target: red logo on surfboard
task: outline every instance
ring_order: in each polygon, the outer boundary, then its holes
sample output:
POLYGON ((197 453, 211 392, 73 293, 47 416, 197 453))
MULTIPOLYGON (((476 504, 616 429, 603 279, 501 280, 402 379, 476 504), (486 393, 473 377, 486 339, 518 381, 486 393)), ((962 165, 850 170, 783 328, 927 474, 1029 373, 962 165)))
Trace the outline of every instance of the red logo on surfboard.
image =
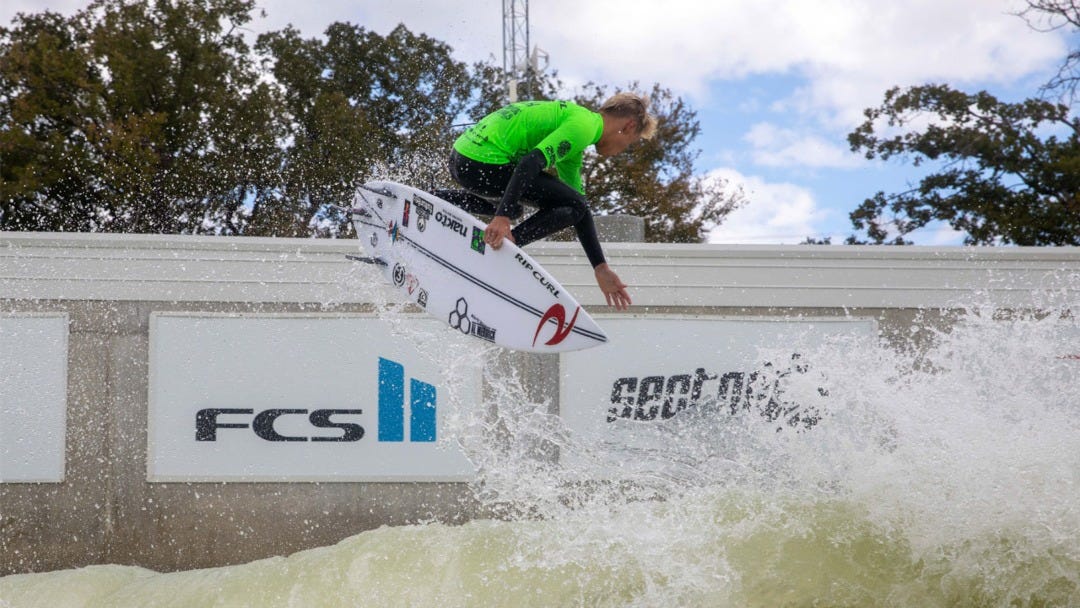
POLYGON ((533 346, 534 346, 541 330, 547 321, 551 320, 555 320, 558 326, 554 334, 545 344, 548 345, 555 345, 561 343, 569 335, 575 324, 578 314, 580 311, 580 305, 576 308, 573 316, 567 324, 566 321, 566 312, 564 307, 560 303, 555 303, 547 310, 541 318, 534 335, 533 346))

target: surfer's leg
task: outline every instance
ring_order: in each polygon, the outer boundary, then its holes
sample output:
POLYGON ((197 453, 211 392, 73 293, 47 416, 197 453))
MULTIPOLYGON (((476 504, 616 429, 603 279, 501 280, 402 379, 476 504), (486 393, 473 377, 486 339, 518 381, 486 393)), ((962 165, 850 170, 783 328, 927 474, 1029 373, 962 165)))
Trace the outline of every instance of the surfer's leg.
POLYGON ((512 232, 516 244, 520 247, 554 233, 567 227, 573 226, 588 258, 594 267, 604 262, 604 258, 591 213, 584 196, 554 176, 543 172, 523 194, 523 198, 535 204, 540 210, 516 226, 512 232))
POLYGON ((523 246, 530 243, 548 236, 574 224, 579 220, 579 216, 569 207, 562 207, 541 209, 517 225, 512 231, 516 245, 523 246))
MULTIPOLYGON (((452 151, 449 166, 452 177, 466 190, 437 190, 434 194, 472 214, 491 216, 495 214, 499 202, 513 174, 514 165, 496 165, 478 162, 452 151)), ((519 205, 516 210, 511 210, 511 218, 515 219, 521 215, 521 209, 519 205)))
POLYGON ((496 204, 465 190, 436 190, 432 193, 438 197, 469 213, 476 215, 490 216, 494 214, 496 209, 496 204))

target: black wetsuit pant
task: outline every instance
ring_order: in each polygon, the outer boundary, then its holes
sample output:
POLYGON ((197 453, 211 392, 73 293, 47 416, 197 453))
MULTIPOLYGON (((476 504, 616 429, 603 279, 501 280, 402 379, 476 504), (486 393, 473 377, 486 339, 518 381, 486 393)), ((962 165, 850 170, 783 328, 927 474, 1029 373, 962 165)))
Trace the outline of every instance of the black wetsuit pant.
MULTIPOLYGON (((512 229, 515 244, 522 247, 569 226, 573 226, 591 264, 595 267, 605 261, 593 219, 584 196, 551 174, 541 172, 523 187, 521 199, 538 208, 537 212, 527 218, 512 229)), ((516 168, 513 164, 496 165, 479 162, 452 151, 449 166, 451 175, 466 190, 436 190, 435 195, 474 215, 493 216, 516 168)), ((519 203, 503 211, 514 220, 523 214, 519 203)))

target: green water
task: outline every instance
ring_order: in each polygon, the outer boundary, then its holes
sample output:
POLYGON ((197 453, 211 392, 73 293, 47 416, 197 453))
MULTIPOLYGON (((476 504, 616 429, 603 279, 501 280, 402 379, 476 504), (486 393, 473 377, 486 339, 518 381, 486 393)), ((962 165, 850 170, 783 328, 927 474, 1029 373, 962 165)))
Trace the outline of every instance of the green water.
POLYGON ((477 606, 762 607, 1080 607, 1080 358, 1080 323, 1070 315, 1002 320, 978 314, 935 338, 926 353, 899 353, 875 343, 854 342, 799 349, 808 372, 790 376, 789 397, 818 407, 822 423, 802 432, 778 432, 776 425, 751 414, 677 419, 656 434, 654 450, 620 451, 619 446, 580 446, 518 388, 511 379, 498 381, 490 408, 473 408, 478 418, 452 421, 483 475, 477 488, 485 500, 512 507, 500 512, 530 514, 452 526, 429 524, 366 531, 332 546, 230 567, 170 573, 113 565, 0 578, 0 608, 477 606), (635 463, 634 485, 578 483, 600 477, 604 464, 635 463), (572 466, 531 460, 539 441, 580 452, 572 466), (490 426, 489 409, 498 409, 500 441, 472 429, 490 426))
POLYGON ((855 505, 832 501, 803 503, 705 493, 671 502, 635 505, 611 521, 478 521, 455 527, 435 524, 381 529, 359 534, 333 546, 231 567, 162 574, 134 567, 98 566, 68 571, 0 578, 0 597, 5 608, 250 606, 255 607, 452 606, 740 606, 752 607, 815 606, 979 607, 984 606, 1080 606, 1080 553, 1073 541, 1054 546, 1043 531, 1018 528, 947 544, 914 548, 901 531, 871 519, 855 505), (641 522, 642 529, 632 529, 634 519, 641 522))

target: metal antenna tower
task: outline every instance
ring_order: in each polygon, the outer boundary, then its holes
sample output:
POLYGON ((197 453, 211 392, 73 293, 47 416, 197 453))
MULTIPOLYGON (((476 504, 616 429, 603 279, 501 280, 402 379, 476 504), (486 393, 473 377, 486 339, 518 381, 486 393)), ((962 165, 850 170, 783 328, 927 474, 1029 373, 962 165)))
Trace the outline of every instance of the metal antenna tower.
POLYGON ((528 0, 503 0, 503 69, 508 100, 512 103, 518 101, 518 85, 523 79, 526 83, 525 95, 527 99, 531 94, 526 76, 529 60, 528 0))

